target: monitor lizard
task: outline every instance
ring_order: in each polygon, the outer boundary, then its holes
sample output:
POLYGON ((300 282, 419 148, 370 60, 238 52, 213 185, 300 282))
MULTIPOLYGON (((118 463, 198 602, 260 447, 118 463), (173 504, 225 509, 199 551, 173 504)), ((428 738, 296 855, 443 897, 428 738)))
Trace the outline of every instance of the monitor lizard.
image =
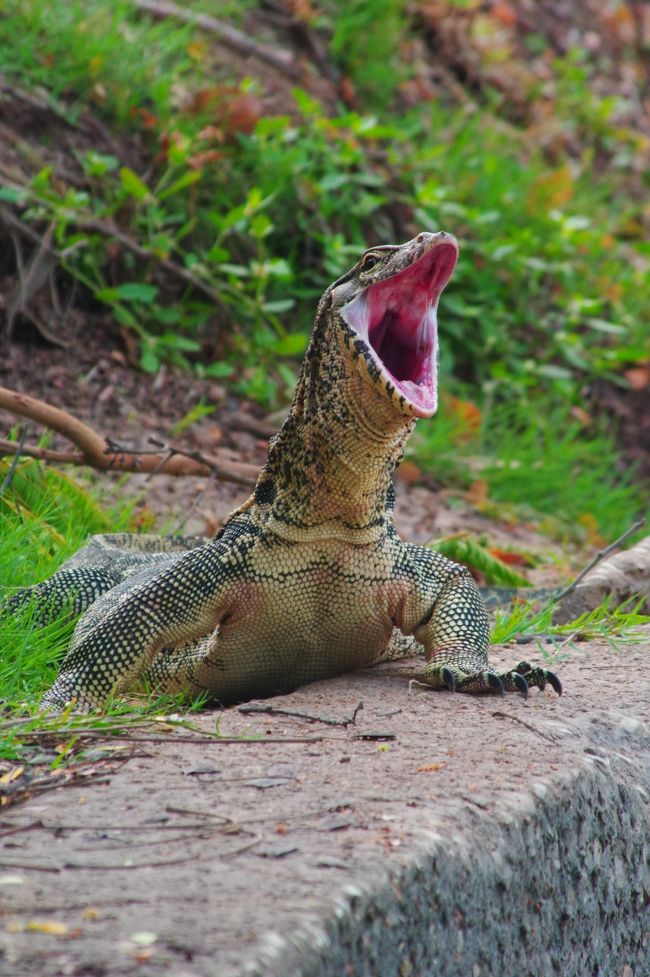
POLYGON ((485 604, 469 571, 427 547, 403 542, 394 529, 392 476, 417 418, 430 418, 437 409, 437 304, 457 262, 458 246, 452 234, 423 233, 403 244, 369 248, 351 270, 328 287, 320 301, 290 413, 273 440, 253 493, 210 541, 120 534, 95 538, 52 577, 12 598, 14 608, 32 596, 53 609, 68 602, 77 613, 83 611, 56 681, 43 698, 43 706, 59 709, 73 700, 78 709, 101 707, 108 696, 129 692, 143 679, 164 692, 206 693, 222 704, 287 692, 304 684, 419 651, 426 656, 420 680, 433 688, 470 692, 543 689, 547 682, 560 694, 561 682, 551 671, 522 662, 499 674, 488 665, 489 624, 485 604))

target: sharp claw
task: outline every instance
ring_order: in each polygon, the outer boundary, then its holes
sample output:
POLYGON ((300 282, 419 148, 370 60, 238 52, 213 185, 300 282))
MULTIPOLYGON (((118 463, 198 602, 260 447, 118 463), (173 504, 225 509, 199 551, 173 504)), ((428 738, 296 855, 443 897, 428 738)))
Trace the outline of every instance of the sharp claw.
POLYGON ((440 674, 443 681, 447 687, 451 692, 456 692, 456 681, 454 673, 447 667, 443 667, 440 674))
POLYGON ((493 672, 486 672, 484 674, 490 688, 498 692, 502 697, 505 693, 504 684, 499 676, 493 672))
POLYGON ((528 684, 524 676, 515 671, 512 676, 513 681, 517 688, 521 693, 524 698, 528 698, 528 684))
POLYGON ((556 693, 560 696, 562 695, 562 686, 559 678, 553 672, 546 670, 545 672, 545 676, 547 680, 556 693))

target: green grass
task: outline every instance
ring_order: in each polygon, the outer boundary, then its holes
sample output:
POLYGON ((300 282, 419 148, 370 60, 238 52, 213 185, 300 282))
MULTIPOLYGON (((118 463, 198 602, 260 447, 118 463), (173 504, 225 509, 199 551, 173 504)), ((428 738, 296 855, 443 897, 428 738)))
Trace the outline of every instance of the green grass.
POLYGON ((8 0, 3 5, 3 22, 0 40, 0 57, 5 73, 41 86, 55 98, 72 97, 71 118, 75 117, 87 102, 97 110, 107 112, 122 125, 132 122, 142 109, 171 112, 177 101, 177 94, 185 80, 193 75, 196 62, 187 50, 194 33, 190 27, 169 21, 156 22, 135 16, 134 6, 127 0, 112 2, 72 0, 49 5, 45 0, 8 0))
POLYGON ((650 616, 639 612, 643 599, 632 598, 617 607, 612 605, 611 599, 607 598, 596 608, 582 614, 572 621, 561 625, 552 624, 554 605, 552 600, 540 609, 535 603, 514 605, 504 611, 497 611, 490 641, 495 644, 504 644, 524 635, 536 639, 537 646, 547 658, 549 654, 557 660, 567 655, 555 644, 551 652, 540 643, 544 637, 550 636, 561 641, 561 645, 571 645, 576 641, 585 641, 601 639, 607 640, 614 650, 620 650, 617 646, 646 640, 647 632, 643 630, 650 622, 650 616))
POLYGON ((588 428, 572 416, 567 405, 554 406, 547 395, 530 401, 502 404, 486 402, 481 413, 475 407, 472 426, 458 414, 459 410, 472 406, 470 402, 443 399, 438 415, 432 420, 420 424, 409 452, 423 469, 445 485, 467 488, 474 483, 481 483, 482 507, 487 514, 524 520, 534 518, 555 536, 581 542, 613 541, 639 517, 648 514, 648 498, 643 486, 634 481, 634 472, 618 469, 615 441, 604 422, 594 421, 588 428))
MULTIPOLYGON (((46 764, 51 770, 63 763, 84 761, 86 748, 100 735, 119 735, 156 719, 169 723, 169 713, 200 707, 200 701, 189 703, 180 697, 148 695, 132 697, 128 703, 118 701, 108 704, 100 715, 82 717, 67 715, 42 716, 39 712, 40 698, 55 679, 61 658, 65 654, 75 621, 63 614, 45 624, 39 623, 36 608, 28 606, 13 615, 0 613, 0 690, 0 759, 40 765, 42 750, 56 751, 46 764)), ((0 564, 0 604, 18 590, 48 577, 94 533, 127 531, 131 526, 132 506, 123 504, 101 509, 90 490, 64 474, 34 461, 21 462, 0 497, 0 537, 3 543, 0 564)), ((4 482, 11 460, 0 458, 0 486, 4 482)))
MULTIPOLYGON (((37 461, 25 461, 18 464, 10 483, 0 497, 0 537, 2 541, 2 558, 0 562, 0 595, 7 597, 21 587, 28 586, 48 576, 66 559, 82 546, 90 534, 124 529, 130 521, 130 506, 120 511, 103 511, 87 490, 63 473, 44 467, 37 461)), ((71 623, 62 618, 40 628, 34 610, 27 609, 20 614, 0 618, 0 645, 3 651, 0 661, 0 684, 4 703, 15 706, 24 701, 35 701, 55 676, 57 659, 66 647, 71 631, 71 623)), ((9 471, 10 459, 0 459, 0 485, 9 471)))

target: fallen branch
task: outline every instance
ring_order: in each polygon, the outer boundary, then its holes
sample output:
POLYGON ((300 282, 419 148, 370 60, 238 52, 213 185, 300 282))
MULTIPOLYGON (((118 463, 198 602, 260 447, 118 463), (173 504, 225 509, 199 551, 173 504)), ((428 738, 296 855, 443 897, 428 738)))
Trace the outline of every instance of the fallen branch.
POLYGON ((100 471, 132 472, 184 476, 214 477, 219 480, 247 486, 254 485, 259 470, 256 466, 241 462, 222 462, 193 451, 189 452, 171 445, 166 447, 164 453, 123 449, 69 413, 28 395, 0 386, 0 408, 27 418, 60 434, 77 448, 78 452, 61 452, 18 444, 4 439, 0 441, 0 454, 14 455, 20 453, 52 462, 86 465, 100 471))
POLYGON ((134 7, 150 14, 159 19, 171 17, 193 24, 216 35, 222 43, 241 54, 254 57, 269 64, 292 79, 298 78, 300 73, 292 55, 288 52, 278 50, 256 42, 248 35, 209 15, 184 8, 166 0, 134 0, 134 7))

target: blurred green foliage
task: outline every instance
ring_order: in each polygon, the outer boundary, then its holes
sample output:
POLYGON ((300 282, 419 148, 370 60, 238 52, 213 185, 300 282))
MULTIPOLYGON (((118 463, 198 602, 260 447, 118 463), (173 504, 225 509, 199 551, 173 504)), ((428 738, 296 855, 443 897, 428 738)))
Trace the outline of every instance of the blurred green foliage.
MULTIPOLYGON (((644 147, 636 134, 616 123, 616 98, 597 95, 582 51, 550 61, 555 94, 551 125, 563 138, 551 153, 525 126, 503 120, 503 96, 486 89, 482 103, 445 104, 439 99, 400 103, 400 90, 414 71, 402 54, 418 34, 409 7, 399 0, 344 4, 329 0, 313 5, 313 28, 327 39, 330 62, 351 86, 364 110, 328 110, 304 89, 294 89, 282 114, 263 114, 260 83, 250 78, 234 83, 214 82, 215 59, 208 36, 171 18, 154 22, 126 0, 7 0, 0 26, 0 56, 5 74, 25 85, 41 85, 72 124, 88 105, 124 138, 136 138, 147 162, 136 172, 111 153, 77 152, 78 179, 65 181, 52 165, 42 166, 24 189, 6 182, 0 198, 19 207, 24 220, 52 224, 63 266, 138 339, 141 369, 155 373, 164 361, 220 378, 271 409, 290 397, 319 294, 365 247, 441 227, 456 233, 461 242, 461 261, 440 305, 441 355, 445 385, 480 403, 500 404, 516 418, 510 443, 529 467, 542 449, 565 459, 564 484, 571 453, 585 450, 584 470, 602 473, 603 442, 597 431, 590 442, 578 431, 563 454, 556 441, 569 405, 583 403, 585 386, 599 376, 626 387, 625 371, 650 357, 649 249, 640 220, 638 165, 644 147), (544 436, 528 405, 535 397, 551 433, 544 436), (165 261, 183 270, 184 277, 169 275, 165 261)), ((507 465, 490 473, 490 486, 504 497, 516 493, 514 470, 507 465)), ((611 443, 607 441, 608 486, 618 480, 611 443)), ((243 8, 227 3, 219 14, 242 20, 243 8)), ((494 437, 483 449, 498 452, 509 422, 494 437)), ((531 79, 522 96, 534 101, 539 85, 531 79)), ((551 498, 545 488, 538 493, 541 506, 551 498)), ((531 51, 544 39, 530 34, 531 51)), ((493 428, 501 414, 489 411, 493 428)), ((549 482, 561 469, 549 467, 549 482)), ((490 56, 504 60, 496 46, 490 56)))

